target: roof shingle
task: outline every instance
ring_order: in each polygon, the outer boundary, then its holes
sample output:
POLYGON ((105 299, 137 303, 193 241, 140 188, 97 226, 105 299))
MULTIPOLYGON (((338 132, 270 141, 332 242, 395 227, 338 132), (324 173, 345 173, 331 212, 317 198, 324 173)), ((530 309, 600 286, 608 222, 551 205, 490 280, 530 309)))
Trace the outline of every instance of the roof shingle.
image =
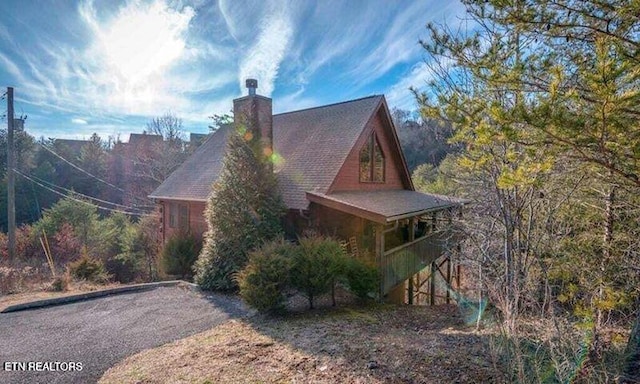
POLYGON ((166 179, 149 197, 159 199, 164 199, 198 201, 206 201, 211 191, 211 186, 218 178, 222 168, 223 160, 226 148, 227 136, 230 131, 230 126, 223 126, 209 136, 188 159, 166 179))
POLYGON ((365 217, 378 222, 389 222, 406 215, 412 216, 427 212, 445 209, 449 207, 460 206, 468 202, 467 200, 434 194, 429 194, 408 190, 378 190, 374 191, 360 191, 338 192, 328 194, 309 192, 307 194, 311 200, 341 210, 365 217))
MULTIPOLYGON (((309 203, 304 192, 311 191, 326 193, 360 134, 382 100, 382 96, 378 95, 341 103, 274 115, 273 120, 273 142, 274 150, 282 160, 274 168, 285 205, 291 209, 306 209, 309 203)), ((219 177, 226 148, 226 140, 230 127, 223 127, 213 134, 175 171, 150 195, 151 198, 164 199, 206 201, 211 191, 211 186, 219 177)))

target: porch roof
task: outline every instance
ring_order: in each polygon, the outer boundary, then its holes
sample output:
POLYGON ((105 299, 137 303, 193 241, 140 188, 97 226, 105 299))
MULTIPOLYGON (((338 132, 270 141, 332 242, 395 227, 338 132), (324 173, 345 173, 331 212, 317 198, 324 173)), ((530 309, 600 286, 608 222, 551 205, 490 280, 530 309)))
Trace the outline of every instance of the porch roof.
POLYGON ((337 192, 326 194, 315 192, 306 192, 307 199, 312 202, 376 222, 381 223, 387 223, 397 220, 421 215, 427 213, 464 205, 468 200, 433 194, 429 194, 408 190, 378 190, 376 191, 359 191, 337 192))

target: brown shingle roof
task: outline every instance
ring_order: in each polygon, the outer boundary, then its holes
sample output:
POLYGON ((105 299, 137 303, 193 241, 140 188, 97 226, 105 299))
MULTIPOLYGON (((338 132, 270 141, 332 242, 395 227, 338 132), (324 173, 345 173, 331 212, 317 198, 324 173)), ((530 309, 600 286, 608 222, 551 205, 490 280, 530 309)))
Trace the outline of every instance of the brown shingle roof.
POLYGON ((230 126, 223 126, 215 132, 209 135, 202 145, 177 169, 150 195, 151 198, 199 201, 205 201, 210 193, 213 182, 217 180, 222 167, 224 155, 226 148, 227 136, 231 128, 230 126))
MULTIPOLYGON (((287 207, 293 209, 306 209, 309 203, 305 195, 306 190, 326 193, 360 134, 382 101, 382 96, 373 96, 365 98, 292 112, 273 115, 273 142, 274 150, 282 159, 281 163, 276 164, 275 169, 284 202, 287 207)), ((165 180, 150 196, 150 198, 206 201, 211 189, 211 184, 218 178, 224 157, 227 129, 222 128, 209 137, 188 160, 165 180)))
POLYGON ((147 146, 163 142, 163 136, 160 135, 143 133, 144 134, 131 133, 129 137, 129 144, 134 147, 147 146))
POLYGON ((307 192, 308 200, 339 210, 343 211, 381 223, 393 221, 400 218, 444 209, 465 204, 468 200, 439 195, 429 194, 408 190, 378 190, 374 191, 360 191, 338 192, 328 194, 307 192))
POLYGON ((349 153, 366 124, 374 113, 382 100, 382 96, 372 96, 366 98, 325 106, 276 115, 273 116, 274 136, 274 151, 282 156, 283 163, 274 167, 286 207, 296 209, 305 209, 309 206, 304 192, 309 191, 327 192, 349 153))

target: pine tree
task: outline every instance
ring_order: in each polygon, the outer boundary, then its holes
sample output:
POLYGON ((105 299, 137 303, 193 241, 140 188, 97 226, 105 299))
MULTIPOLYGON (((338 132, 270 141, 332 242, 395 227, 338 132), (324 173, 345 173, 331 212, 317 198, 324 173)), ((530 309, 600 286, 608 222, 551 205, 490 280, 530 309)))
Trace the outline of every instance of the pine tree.
MULTIPOLYGON (((503 226, 505 239, 518 234, 520 223, 533 224, 531 236, 526 236, 526 245, 544 243, 544 236, 560 239, 543 251, 534 253, 544 265, 547 259, 555 257, 554 263, 560 264, 558 250, 569 256, 559 269, 570 269, 577 276, 589 276, 592 284, 581 288, 590 302, 583 316, 593 322, 593 341, 589 346, 589 363, 583 365, 581 375, 591 365, 597 364, 600 356, 598 330, 611 304, 619 280, 637 281, 638 275, 631 272, 638 259, 637 244, 633 229, 622 223, 637 221, 637 207, 632 197, 640 185, 640 139, 638 127, 640 112, 640 72, 638 68, 640 6, 637 1, 552 0, 512 1, 465 0, 467 14, 477 27, 466 35, 459 35, 445 27, 431 27, 431 40, 423 45, 433 60, 430 64, 435 74, 430 96, 418 95, 426 113, 447 119, 454 125, 454 139, 467 145, 457 164, 483 178, 475 182, 492 181, 487 193, 495 193, 503 214, 498 222, 503 226), (552 192, 549 179, 537 180, 536 172, 547 168, 555 179, 571 179, 570 170, 580 170, 585 179, 570 185, 555 184, 562 190, 552 192), (544 204, 528 213, 513 198, 526 196, 529 181, 541 182, 539 191, 532 189, 544 204), (582 216, 561 216, 562 210, 582 208, 582 216), (545 235, 552 223, 560 224, 566 228, 545 235), (552 194, 556 195, 556 208, 546 211, 552 194), (586 198, 589 190, 598 192, 595 201, 586 198), (521 213, 527 213, 529 219, 520 221, 521 213), (536 229, 535 221, 545 225, 536 229), (585 226, 588 217, 594 224, 585 226), (635 242, 635 246, 620 245, 635 242)), ((628 356, 637 356, 640 349, 637 337, 630 337, 628 356)), ((627 297, 638 296, 638 291, 626 290, 627 297)), ((507 247, 505 243, 505 266, 510 264, 507 247)))
POLYGON ((282 233, 280 220, 284 212, 284 206, 278 192, 276 179, 271 170, 269 159, 262 154, 259 139, 241 126, 229 134, 226 155, 219 180, 215 183, 207 204, 205 215, 208 225, 208 229, 202 251, 195 266, 197 283, 205 289, 226 290, 234 290, 238 288, 233 275, 245 266, 250 251, 282 233))

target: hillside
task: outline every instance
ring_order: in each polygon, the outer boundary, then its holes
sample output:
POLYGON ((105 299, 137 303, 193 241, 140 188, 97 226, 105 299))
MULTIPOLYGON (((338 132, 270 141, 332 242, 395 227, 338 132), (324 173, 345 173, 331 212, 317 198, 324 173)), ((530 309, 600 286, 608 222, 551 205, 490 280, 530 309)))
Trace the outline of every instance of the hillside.
POLYGON ((225 383, 250 382, 380 383, 385 382, 444 383, 495 382, 487 346, 487 336, 465 325, 456 306, 420 307, 373 306, 332 309, 308 312, 279 318, 270 318, 257 315, 248 319, 237 319, 197 335, 129 357, 105 373, 100 383, 150 383, 173 382, 225 383))

